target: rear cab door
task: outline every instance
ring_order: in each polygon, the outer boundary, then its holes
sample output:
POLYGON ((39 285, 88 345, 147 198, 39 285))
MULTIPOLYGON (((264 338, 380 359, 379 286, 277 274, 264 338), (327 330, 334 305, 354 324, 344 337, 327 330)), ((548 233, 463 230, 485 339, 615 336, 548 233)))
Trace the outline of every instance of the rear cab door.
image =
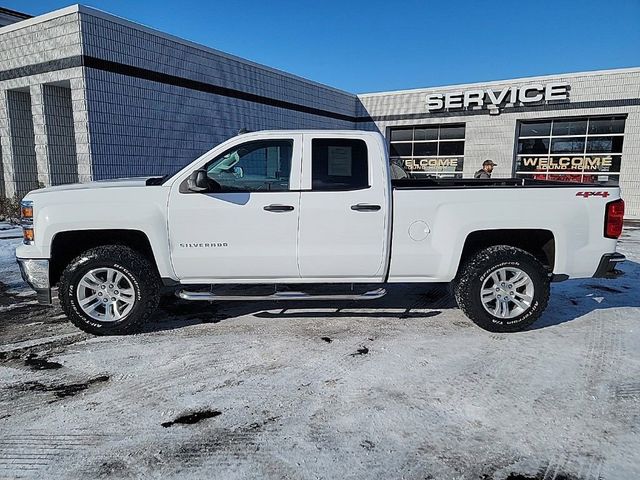
POLYGON ((391 191, 388 159, 381 135, 365 132, 303 133, 303 150, 298 239, 298 262, 301 279, 307 282, 364 282, 377 283, 385 280, 388 266, 391 224, 391 191))

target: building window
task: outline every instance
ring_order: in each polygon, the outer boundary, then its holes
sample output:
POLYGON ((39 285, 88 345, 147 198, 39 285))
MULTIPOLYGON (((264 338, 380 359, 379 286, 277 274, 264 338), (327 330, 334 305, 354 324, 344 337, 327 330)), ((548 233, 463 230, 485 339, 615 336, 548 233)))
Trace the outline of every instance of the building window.
POLYGON ((515 169, 515 173, 517 177, 615 185, 619 184, 621 157, 624 136, 625 116, 613 116, 611 117, 597 117, 543 120, 520 122, 518 136, 515 169))
POLYGON ((464 162, 465 124, 444 124, 442 125, 430 125, 396 128, 391 128, 389 136, 390 140, 390 153, 391 161, 403 167, 406 172, 413 178, 436 177, 461 178, 464 162))

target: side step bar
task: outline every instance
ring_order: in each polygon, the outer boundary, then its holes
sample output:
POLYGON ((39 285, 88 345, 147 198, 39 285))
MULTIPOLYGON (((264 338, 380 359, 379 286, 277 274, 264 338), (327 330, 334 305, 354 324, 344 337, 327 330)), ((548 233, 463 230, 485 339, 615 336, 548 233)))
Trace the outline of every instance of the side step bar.
POLYGON ((314 295, 301 292, 284 291, 266 295, 221 295, 210 292, 192 292, 185 290, 180 290, 175 294, 181 299, 193 301, 255 301, 308 300, 374 300, 383 297, 387 292, 383 287, 360 294, 332 295, 314 295))

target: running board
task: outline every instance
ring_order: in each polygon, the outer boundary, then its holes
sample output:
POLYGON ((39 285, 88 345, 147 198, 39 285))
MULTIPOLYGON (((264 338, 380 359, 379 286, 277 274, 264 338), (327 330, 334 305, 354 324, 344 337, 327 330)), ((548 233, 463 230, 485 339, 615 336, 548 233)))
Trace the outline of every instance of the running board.
POLYGON ((383 287, 360 294, 332 295, 314 295, 301 292, 284 291, 266 295, 221 295, 210 292, 192 292, 184 290, 180 290, 175 294, 182 299, 192 301, 271 301, 294 300, 373 300, 381 298, 387 293, 383 287))

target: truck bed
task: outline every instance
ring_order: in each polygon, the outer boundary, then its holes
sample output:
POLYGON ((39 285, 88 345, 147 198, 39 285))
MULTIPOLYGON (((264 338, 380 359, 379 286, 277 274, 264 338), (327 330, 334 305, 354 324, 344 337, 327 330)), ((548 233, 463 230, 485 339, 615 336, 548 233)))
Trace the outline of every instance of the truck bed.
POLYGON ((516 178, 480 179, 465 178, 461 179, 457 178, 435 178, 413 179, 407 178, 405 179, 393 179, 391 182, 394 189, 440 189, 444 188, 448 189, 457 188, 534 188, 557 187, 589 188, 600 187, 607 187, 602 185, 594 184, 559 181, 516 178))

